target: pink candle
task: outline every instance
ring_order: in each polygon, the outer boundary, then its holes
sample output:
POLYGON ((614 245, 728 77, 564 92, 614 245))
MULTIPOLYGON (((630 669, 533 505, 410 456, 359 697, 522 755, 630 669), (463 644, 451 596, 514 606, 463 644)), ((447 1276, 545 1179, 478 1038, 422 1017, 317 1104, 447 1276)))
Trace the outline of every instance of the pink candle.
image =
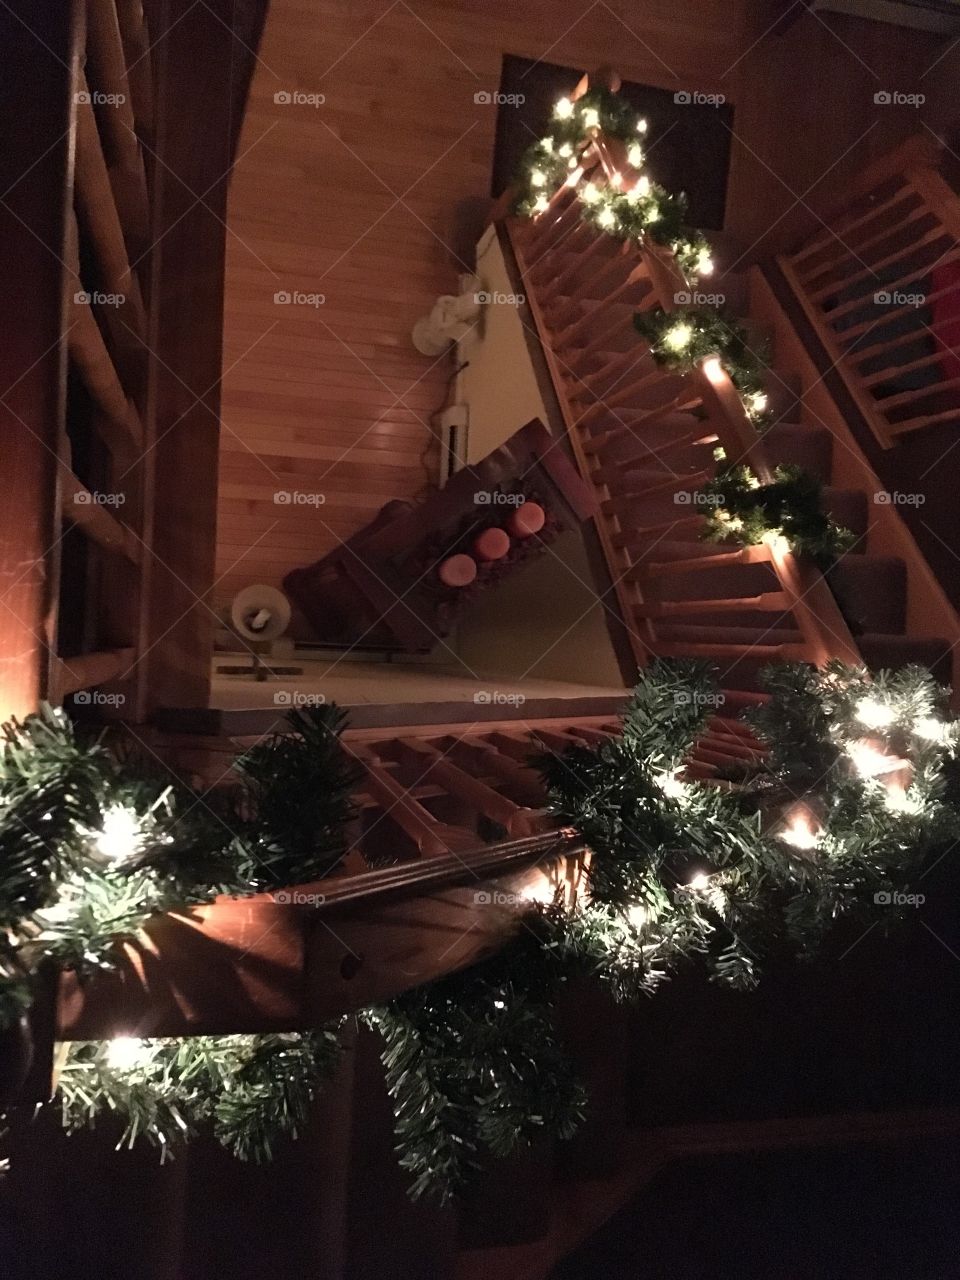
POLYGON ((471 556, 464 554, 457 554, 449 557, 440 564, 438 570, 438 577, 447 587, 462 588, 473 582, 477 575, 477 566, 475 561, 471 556))
POLYGON ((500 527, 492 527, 484 530, 478 535, 473 544, 473 551, 477 559, 484 561, 493 561, 501 558, 509 552, 510 542, 509 535, 500 527))
POLYGON ((526 502, 518 507, 512 512, 507 521, 506 526, 509 533, 518 538, 528 537, 540 531, 544 527, 546 516, 545 511, 539 504, 532 502, 526 502))

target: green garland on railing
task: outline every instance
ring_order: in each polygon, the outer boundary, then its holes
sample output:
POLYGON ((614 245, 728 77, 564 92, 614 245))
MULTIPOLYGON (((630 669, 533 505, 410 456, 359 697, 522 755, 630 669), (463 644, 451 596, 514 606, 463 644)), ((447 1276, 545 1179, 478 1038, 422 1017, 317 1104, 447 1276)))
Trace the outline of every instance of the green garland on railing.
MULTIPOLYGON (((556 104, 548 133, 526 149, 514 182, 513 212, 520 216, 535 216, 544 210, 555 193, 568 181, 579 182, 582 154, 599 133, 620 140, 627 146, 628 165, 638 171, 644 163, 643 139, 647 131, 647 123, 622 96, 603 87, 591 88, 578 100, 563 98, 556 104)), ((687 224, 687 202, 684 195, 675 196, 643 175, 629 185, 587 182, 579 187, 585 214, 603 231, 618 239, 640 242, 645 238, 672 248, 686 271, 699 276, 708 274, 712 267, 708 241, 687 224)))
POLYGON ((810 556, 821 570, 827 570, 855 544, 857 535, 838 524, 823 511, 823 487, 817 477, 797 466, 776 467, 772 483, 761 483, 747 465, 723 466, 713 480, 702 486, 699 492, 707 525, 701 537, 709 541, 733 540, 745 545, 754 545, 782 538, 794 553, 810 556))
POLYGON ((132 1147, 140 1138, 159 1148, 161 1161, 170 1158, 208 1126, 216 1140, 238 1159, 260 1163, 272 1159, 278 1141, 299 1136, 322 1086, 334 1073, 340 1059, 339 1022, 332 1022, 314 1032, 285 1035, 231 1036, 149 1040, 122 1038, 104 1042, 78 1042, 70 1044, 59 1074, 57 1096, 65 1129, 70 1133, 93 1127, 107 1115, 115 1116, 123 1127, 117 1146, 132 1147))
MULTIPOLYGON (((118 942, 134 939, 154 914, 176 906, 207 901, 219 893, 243 894, 307 881, 332 869, 343 855, 353 773, 338 745, 343 716, 331 705, 290 713, 289 733, 273 735, 239 759, 237 785, 223 792, 200 793, 160 775, 128 748, 80 733, 62 711, 49 709, 4 728, 0 751, 0 1026, 17 1035, 16 1024, 33 1001, 39 973, 49 965, 87 975, 115 964, 118 942)), ((122 1040, 69 1046, 57 1091, 70 1130, 106 1109, 124 1118, 124 1141, 142 1135, 168 1153, 207 1119, 222 1143, 242 1158, 267 1158, 276 1137, 297 1130, 307 1106, 331 1068, 329 1029, 306 1037, 204 1037, 179 1041, 122 1040)))
MULTIPOLYGON (((585 1099, 553 1027, 556 998, 571 976, 591 975, 623 1000, 649 995, 683 962, 699 961, 713 978, 734 988, 751 988, 765 958, 817 946, 840 916, 871 923, 897 914, 883 904, 960 839, 960 808, 956 802, 958 724, 947 712, 947 697, 925 670, 914 668, 873 676, 832 663, 823 672, 799 663, 768 669, 771 700, 749 716, 768 757, 729 768, 732 790, 690 780, 682 774, 686 758, 723 699, 704 664, 655 662, 645 672, 623 721, 622 734, 595 747, 575 746, 540 758, 556 815, 576 828, 591 850, 586 893, 571 911, 559 901, 535 904, 512 940, 491 959, 394 998, 361 1016, 381 1034, 401 1164, 410 1173, 412 1193, 447 1197, 462 1190, 491 1155, 506 1155, 542 1138, 567 1137, 577 1129, 585 1099)), ((71 1131, 112 1112, 121 1120, 124 1144, 144 1137, 164 1152, 206 1127, 239 1158, 266 1159, 283 1136, 294 1136, 304 1125, 316 1094, 337 1067, 339 1030, 334 1022, 306 1035, 203 1037, 194 1040, 132 1040, 70 1046, 60 1075, 59 1101, 71 1131)), ((126 849, 136 831, 134 865, 151 869, 170 864, 169 836, 182 854, 176 893, 183 900, 188 814, 170 801, 181 822, 173 825, 155 799, 155 783, 140 793, 125 768, 84 747, 60 714, 48 713, 12 730, 0 762, 8 879, 3 883, 8 920, 14 901, 31 904, 31 919, 58 896, 62 868, 89 865, 94 803, 122 802, 138 816, 135 827, 102 825, 126 849), (39 844, 28 828, 18 857, 8 814, 11 805, 24 817, 27 778, 36 782, 44 801, 32 816, 52 838, 39 844), (31 864, 44 883, 31 899, 31 864)), ((288 741, 262 767, 254 754, 244 766, 275 801, 284 789, 291 811, 286 820, 278 809, 266 843, 275 852, 271 875, 282 867, 286 884, 298 875, 294 849, 281 861, 284 831, 301 833, 311 810, 324 834, 319 845, 328 858, 339 846, 330 806, 343 806, 343 768, 336 760, 327 776, 327 798, 303 793, 283 777, 311 777, 319 785, 316 760, 301 758, 288 741)), ((198 863, 206 869, 222 865, 226 841, 208 839, 198 863)), ((308 719, 335 735, 340 721, 335 709, 315 710, 308 719)), ((260 846, 242 831, 229 842, 233 856, 260 846)), ((109 873, 96 859, 89 868, 92 885, 109 873)), ((309 731, 301 739, 304 756, 320 745, 309 731)), ((110 963, 98 949, 90 962, 110 963)))
POLYGON ((0 1028, 15 1019, 32 1001, 32 976, 47 961, 85 973, 112 964, 117 942, 135 935, 151 915, 174 905, 208 900, 220 892, 242 894, 309 880, 332 869, 343 855, 353 773, 338 745, 343 716, 334 706, 320 706, 288 715, 289 733, 274 735, 238 759, 238 782, 232 789, 200 793, 164 775, 121 744, 117 750, 78 731, 62 711, 45 708, 24 722, 6 725, 0 747, 0 1028))
POLYGON ((591 848, 588 897, 569 913, 558 904, 534 907, 516 941, 493 960, 401 997, 370 1017, 385 1037, 384 1061, 394 1105, 401 1162, 414 1176, 413 1191, 448 1196, 462 1189, 487 1152, 506 1154, 542 1136, 566 1136, 580 1120, 582 1096, 559 1055, 548 1014, 568 978, 590 974, 623 1001, 654 993, 680 964, 698 960, 714 980, 739 990, 754 986, 764 957, 814 949, 840 916, 871 923, 891 918, 889 896, 950 848, 960 833, 960 808, 944 791, 944 766, 955 757, 959 726, 948 718, 946 693, 920 668, 875 676, 834 664, 821 673, 801 663, 770 670, 771 700, 752 720, 771 752, 766 762, 739 769, 735 791, 683 779, 683 762, 722 700, 704 664, 656 662, 646 669, 625 718, 622 735, 596 747, 576 747, 540 758, 557 816, 577 829, 591 848), (911 761, 912 781, 904 788, 886 773, 895 752, 911 761))
POLYGON ((764 389, 767 366, 767 351, 752 347, 745 328, 716 308, 697 306, 682 306, 671 312, 637 312, 634 316, 634 328, 650 345, 652 355, 658 364, 675 371, 690 372, 702 360, 716 355, 740 393, 747 413, 757 426, 767 418, 767 399, 764 389))

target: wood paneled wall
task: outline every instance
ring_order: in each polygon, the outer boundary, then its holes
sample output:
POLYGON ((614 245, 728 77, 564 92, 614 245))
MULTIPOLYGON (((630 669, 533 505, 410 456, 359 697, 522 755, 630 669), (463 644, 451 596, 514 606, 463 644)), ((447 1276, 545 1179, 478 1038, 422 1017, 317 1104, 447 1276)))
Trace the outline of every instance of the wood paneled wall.
POLYGON ((766 36, 782 0, 599 0, 593 6, 562 0, 273 0, 234 173, 229 208, 217 595, 221 602, 251 580, 278 583, 289 568, 312 561, 363 524, 388 497, 411 497, 425 483, 430 413, 442 402, 451 364, 419 356, 409 342, 412 324, 468 268, 489 185, 497 107, 474 102, 475 93, 496 91, 504 52, 586 69, 612 62, 628 78, 669 88, 722 93, 737 106, 727 229, 738 253, 774 227, 761 247, 773 247, 808 217, 803 203, 827 204, 845 175, 919 124, 908 108, 874 108, 872 94, 881 87, 911 92, 942 47, 928 37, 858 20, 805 14, 782 39, 766 36), (277 504, 275 492, 323 493, 325 505, 277 504), (323 294, 323 305, 275 304, 274 293, 323 294), (274 102, 275 93, 324 94, 324 105, 274 102))

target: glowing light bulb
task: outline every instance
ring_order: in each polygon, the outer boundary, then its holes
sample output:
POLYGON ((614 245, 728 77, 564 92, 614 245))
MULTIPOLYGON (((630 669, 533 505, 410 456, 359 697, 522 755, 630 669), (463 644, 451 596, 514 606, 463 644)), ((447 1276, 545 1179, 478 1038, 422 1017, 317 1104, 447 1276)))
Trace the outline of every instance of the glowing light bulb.
POLYGON ((895 771, 903 767, 904 762, 898 758, 884 753, 865 740, 856 740, 846 744, 846 750, 861 778, 871 778, 895 771))
POLYGON ((634 168, 638 168, 642 165, 644 157, 643 148, 637 143, 633 143, 628 150, 628 162, 634 168))
POLYGON ((612 228, 616 223, 616 216, 611 208, 608 206, 601 211, 597 219, 598 225, 606 229, 612 228))
POLYGON ((570 119, 574 113, 574 106, 571 100, 565 97, 557 101, 554 107, 554 115, 559 119, 570 119))
POLYGON ((578 162, 576 156, 571 155, 568 160, 567 168, 572 171, 575 170, 582 174, 582 170, 578 166, 578 162))
POLYGON ((593 204, 598 202, 601 197, 600 189, 592 182, 587 182, 584 186, 581 192, 581 199, 588 204, 593 204))
POLYGON ((801 850, 810 850, 817 846, 819 839, 819 834, 814 828, 810 815, 805 810, 796 810, 790 817, 787 826, 777 833, 779 838, 801 850))
POLYGON ((637 181, 629 194, 636 198, 644 198, 649 195, 651 186, 649 178, 645 175, 641 175, 637 181))
POLYGON ((520 893, 520 897, 524 902, 537 903, 548 905, 553 902, 555 894, 553 886, 547 879, 541 878, 540 880, 523 888, 520 893))
POLYGON ((621 188, 623 180, 620 171, 616 171, 609 177, 610 185, 616 189, 621 188))
POLYGON ((588 129, 595 128, 599 128, 600 122, 599 112, 595 109, 591 108, 587 108, 583 113, 582 121, 584 128, 588 129))
POLYGON ((554 147, 553 139, 550 137, 546 137, 541 140, 541 145, 543 149, 547 154, 552 154, 554 147))
POLYGON ((668 349, 677 352, 684 350, 689 344, 693 336, 693 327, 685 322, 680 322, 665 332, 663 340, 668 349))
POLYGON ((678 778, 675 772, 659 775, 656 779, 657 784, 666 796, 672 799, 684 799, 689 793, 690 789, 689 785, 678 778))
POLYGON ((922 801, 900 786, 895 785, 888 788, 884 797, 885 806, 890 812, 908 815, 918 815, 923 812, 924 807, 922 801))
POLYGON ((630 925, 636 929, 640 929, 651 920, 651 914, 646 906, 642 904, 636 904, 628 909, 627 913, 627 919, 630 925))
POLYGON ((712 274, 714 270, 714 263, 710 254, 707 250, 701 250, 697 259, 695 269, 698 275, 707 276, 712 274))
POLYGON ((637 132, 643 134, 647 132, 648 127, 648 123, 646 119, 639 119, 636 126, 637 132))
POLYGON ((755 392, 748 395, 748 407, 750 412, 760 414, 764 413, 768 406, 768 396, 763 392, 755 392))
POLYGON ((696 892, 703 892, 709 889, 711 885, 711 877, 707 874, 702 872, 694 875, 688 882, 688 888, 696 892))
POLYGON ((920 717, 913 723, 913 733, 918 737, 931 742, 944 742, 948 740, 950 735, 950 727, 944 722, 940 721, 933 717, 920 717))
POLYGON ((146 1061, 149 1055, 148 1047, 144 1041, 136 1037, 120 1036, 110 1041, 105 1056, 107 1065, 111 1068, 118 1071, 127 1071, 135 1069, 146 1061))
POLYGON ((858 720, 867 727, 876 729, 888 726, 895 721, 895 714, 891 708, 874 698, 867 697, 860 700, 857 705, 855 711, 858 720))
POLYGON ((533 211, 538 214, 546 211, 549 207, 549 201, 546 196, 541 194, 537 199, 533 207, 533 211))
POLYGON ((498 999, 493 1002, 496 1009, 501 1010, 505 1009, 506 1005, 504 1001, 498 999))
POLYGON ((563 158, 568 158, 573 157, 573 147, 568 143, 563 143, 558 150, 558 155, 563 158))
POLYGON ((531 173, 530 177, 531 183, 534 187, 543 187, 546 182, 546 176, 543 171, 535 169, 531 173))
POLYGON ((133 810, 121 805, 113 805, 104 812, 101 830, 94 835, 94 845, 97 852, 102 856, 112 861, 121 861, 139 852, 142 840, 142 833, 138 816, 133 810))
POLYGON ((764 532, 761 538, 761 542, 769 547, 774 551, 780 554, 786 554, 790 549, 789 541, 782 533, 779 529, 771 529, 764 532))

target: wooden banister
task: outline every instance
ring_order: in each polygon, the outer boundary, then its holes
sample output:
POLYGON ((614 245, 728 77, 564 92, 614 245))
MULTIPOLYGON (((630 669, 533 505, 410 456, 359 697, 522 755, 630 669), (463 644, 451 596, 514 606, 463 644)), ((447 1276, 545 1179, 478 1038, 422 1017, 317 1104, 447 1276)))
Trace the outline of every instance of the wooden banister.
POLYGON ((228 899, 155 917, 136 941, 123 946, 116 969, 80 983, 72 973, 62 975, 57 1010, 57 1039, 94 1039, 118 1035, 163 1036, 291 1031, 311 1027, 326 1019, 389 999, 401 992, 468 965, 500 946, 514 931, 545 876, 565 883, 585 852, 581 839, 570 832, 552 833, 465 850, 241 899, 228 899))
POLYGON ((819 232, 794 251, 777 259, 777 265, 804 316, 866 423, 884 449, 892 447, 906 434, 960 416, 942 407, 950 401, 949 366, 932 357, 912 367, 924 370, 929 382, 921 390, 933 398, 945 393, 927 412, 911 415, 905 409, 911 397, 883 396, 884 387, 904 374, 895 354, 906 342, 937 340, 926 322, 909 323, 918 313, 916 301, 897 305, 897 295, 918 294, 928 307, 954 291, 954 285, 932 289, 931 273, 958 261, 955 245, 960 236, 960 199, 937 169, 943 148, 930 134, 915 137, 868 168, 852 185, 831 221, 836 233, 819 232), (868 228, 868 235, 857 240, 855 252, 847 246, 846 235, 859 228, 868 228), (832 249, 825 284, 823 264, 813 265, 825 250, 832 249), (873 366, 867 376, 858 368, 868 355, 873 366), (874 328, 883 335, 878 341, 868 341, 874 328), (863 205, 879 192, 881 202, 863 205))

